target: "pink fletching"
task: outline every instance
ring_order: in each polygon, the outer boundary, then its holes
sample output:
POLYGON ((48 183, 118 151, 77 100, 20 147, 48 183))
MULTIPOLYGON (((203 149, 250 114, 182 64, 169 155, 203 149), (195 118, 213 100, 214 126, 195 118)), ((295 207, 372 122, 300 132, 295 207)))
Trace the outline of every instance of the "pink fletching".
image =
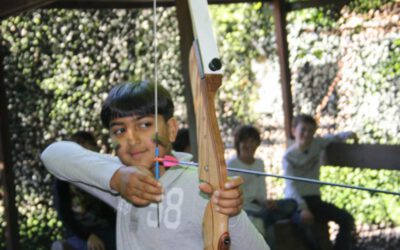
POLYGON ((164 167, 171 167, 176 166, 180 163, 179 162, 175 157, 169 155, 165 155, 163 159, 163 163, 164 167))

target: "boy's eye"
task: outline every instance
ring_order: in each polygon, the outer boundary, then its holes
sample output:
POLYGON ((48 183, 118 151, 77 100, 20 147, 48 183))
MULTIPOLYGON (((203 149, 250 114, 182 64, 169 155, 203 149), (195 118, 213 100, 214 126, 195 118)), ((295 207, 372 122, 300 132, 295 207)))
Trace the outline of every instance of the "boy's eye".
POLYGON ((152 127, 154 123, 154 119, 149 117, 144 117, 140 119, 137 122, 137 127, 141 129, 146 129, 152 127))
POLYGON ((112 135, 120 135, 124 133, 126 131, 125 128, 116 128, 112 130, 112 135))
POLYGON ((138 124, 139 128, 147 128, 152 127, 153 123, 153 122, 148 121, 144 121, 142 122, 141 122, 138 124))

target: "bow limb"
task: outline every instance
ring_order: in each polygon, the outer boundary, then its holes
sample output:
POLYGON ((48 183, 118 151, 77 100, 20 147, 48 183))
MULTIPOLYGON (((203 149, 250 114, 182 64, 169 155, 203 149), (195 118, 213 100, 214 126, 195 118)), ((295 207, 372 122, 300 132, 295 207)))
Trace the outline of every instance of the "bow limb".
MULTIPOLYGON (((199 167, 199 175, 200 181, 205 182, 211 185, 214 191, 223 188, 227 178, 227 170, 224 155, 224 149, 216 116, 214 100, 216 93, 222 82, 222 73, 217 48, 214 39, 209 18, 207 1, 199 0, 189 0, 189 5, 191 10, 193 26, 196 38, 191 49, 189 57, 189 68, 196 120, 197 130, 198 153, 199 167)), ((208 202, 203 219, 203 234, 204 246, 206 250, 218 250, 229 249, 230 245, 230 238, 228 230, 228 216, 217 212, 214 203, 208 202)))

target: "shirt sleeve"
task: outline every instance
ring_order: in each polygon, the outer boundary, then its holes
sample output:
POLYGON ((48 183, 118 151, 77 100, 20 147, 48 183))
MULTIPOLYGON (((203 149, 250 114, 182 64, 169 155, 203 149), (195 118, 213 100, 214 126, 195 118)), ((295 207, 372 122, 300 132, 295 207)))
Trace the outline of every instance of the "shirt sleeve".
POLYGON ((351 131, 345 131, 347 132, 342 132, 335 134, 326 135, 321 138, 316 138, 317 142, 321 143, 320 144, 323 148, 327 147, 330 143, 335 142, 342 142, 350 138, 354 133, 351 131))
POLYGON ((41 159, 48 171, 58 178, 70 182, 102 200, 111 206, 115 208, 117 197, 113 194, 113 191, 110 186, 110 180, 114 174, 122 165, 118 159, 109 155, 97 153, 86 149, 82 147, 77 143, 65 141, 61 141, 52 144, 43 151, 41 155, 41 159))
POLYGON ((252 223, 245 212, 242 211, 239 215, 229 218, 229 228, 231 239, 231 249, 234 250, 248 249, 261 250, 268 250, 270 249, 263 237, 258 231, 252 223))
MULTIPOLYGON (((285 192, 285 196, 288 198, 292 198, 296 200, 300 209, 304 209, 308 207, 305 201, 299 193, 298 190, 297 185, 301 185, 300 183, 295 181, 286 179, 285 181, 286 185, 285 192)), ((298 176, 294 168, 287 159, 285 155, 283 158, 283 165, 284 175, 291 176, 298 176)))

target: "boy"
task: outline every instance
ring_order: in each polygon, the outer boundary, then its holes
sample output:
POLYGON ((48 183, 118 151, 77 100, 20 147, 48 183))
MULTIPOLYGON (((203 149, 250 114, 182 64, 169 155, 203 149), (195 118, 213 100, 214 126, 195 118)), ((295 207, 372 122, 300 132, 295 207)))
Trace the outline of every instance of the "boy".
MULTIPOLYGON (((154 177, 154 158, 155 152, 154 133, 156 120, 154 114, 154 85, 146 82, 135 84, 127 83, 116 86, 111 90, 102 108, 101 119, 104 126, 108 128, 118 158, 89 152, 74 144, 63 142, 52 145, 42 153, 42 159, 49 171, 57 176, 74 182, 110 204, 117 209, 117 249, 203 249, 202 228, 203 213, 208 200, 198 190, 198 176, 197 169, 180 166, 171 168, 167 171, 163 166, 159 167, 161 178, 157 181, 154 177), (75 169, 64 166, 68 158, 68 165, 73 165, 75 169), (110 192, 115 192, 124 198, 113 196, 110 192)), ((225 189, 213 193, 211 200, 218 206, 219 212, 229 215, 239 214, 229 219, 229 228, 232 240, 231 249, 268 249, 268 247, 244 213, 240 213, 240 194, 237 189, 243 181, 239 178, 226 182, 225 189)), ((173 104, 169 94, 161 85, 158 89, 158 140, 160 157, 172 153, 180 160, 191 160, 190 154, 170 152, 178 129, 177 122, 173 117, 173 104)), ((199 189, 212 193, 207 185, 203 182, 199 189)))
MULTIPOLYGON (((292 199, 272 200, 267 200, 265 178, 261 176, 245 174, 240 174, 244 180, 243 191, 245 194, 244 205, 244 209, 250 217, 255 226, 262 234, 266 236, 267 240, 271 249, 275 249, 274 238, 275 238, 272 225, 278 220, 289 219, 294 215, 297 209, 297 205, 296 201, 292 199)), ((262 159, 255 157, 255 153, 261 142, 260 133, 256 128, 250 125, 240 126, 235 132, 234 137, 234 144, 237 155, 228 161, 228 167, 264 172, 264 163, 262 159)))
MULTIPOLYGON (((351 132, 344 132, 333 136, 319 137, 314 137, 317 126, 316 121, 310 115, 301 114, 293 119, 292 132, 296 142, 288 148, 283 158, 283 167, 285 175, 295 176, 318 180, 320 171, 320 154, 331 142, 338 141, 342 141, 351 138, 356 139, 355 133, 351 132)), ((333 204, 322 201, 319 185, 293 181, 291 180, 286 180, 285 195, 287 197, 296 199, 301 210, 300 217, 300 221, 304 223, 311 223, 314 221, 320 221, 324 222, 333 221, 339 225, 340 229, 335 241, 334 249, 346 250, 352 247, 354 224, 354 218, 346 211, 337 207, 333 204)))

